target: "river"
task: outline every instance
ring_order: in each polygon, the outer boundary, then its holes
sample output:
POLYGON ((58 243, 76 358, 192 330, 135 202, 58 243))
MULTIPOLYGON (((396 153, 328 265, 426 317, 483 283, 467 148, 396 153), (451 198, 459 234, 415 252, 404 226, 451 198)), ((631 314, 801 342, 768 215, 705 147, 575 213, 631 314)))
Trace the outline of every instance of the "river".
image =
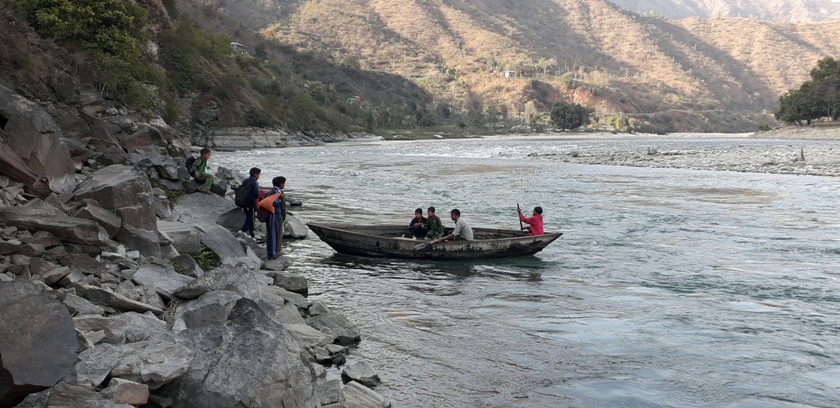
MULTIPOLYGON (((424 262, 359 258, 337 254, 314 235, 283 247, 295 263, 291 270, 309 278, 310 297, 344 313, 362 329, 363 340, 348 358, 368 360, 383 380, 377 390, 398 407, 840 407, 840 271, 840 177, 576 164, 533 156, 547 152, 609 150, 627 140, 530 139, 526 137, 394 142, 353 142, 314 147, 214 154, 211 164, 246 171, 252 166, 262 167, 263 185, 276 175, 288 177, 287 194, 305 203, 291 211, 305 222, 408 223, 416 207, 436 206, 447 226, 449 209, 458 208, 471 225, 517 229, 516 203, 527 209, 543 206, 547 231, 562 231, 565 235, 534 257, 468 262, 424 262)), ((698 139, 691 142, 726 150, 730 139, 698 139)))

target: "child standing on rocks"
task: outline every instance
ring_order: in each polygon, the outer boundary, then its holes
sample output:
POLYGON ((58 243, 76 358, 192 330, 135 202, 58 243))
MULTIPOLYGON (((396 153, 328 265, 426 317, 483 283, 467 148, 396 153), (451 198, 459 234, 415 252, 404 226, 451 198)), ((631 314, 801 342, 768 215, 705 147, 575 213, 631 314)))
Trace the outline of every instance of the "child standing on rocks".
POLYGON ((260 202, 259 206, 271 212, 271 215, 266 223, 267 238, 266 241, 267 259, 271 260, 276 258, 280 255, 283 232, 283 228, 285 220, 285 195, 283 191, 285 187, 286 177, 276 177, 272 179, 273 189, 269 192, 267 197, 260 202))

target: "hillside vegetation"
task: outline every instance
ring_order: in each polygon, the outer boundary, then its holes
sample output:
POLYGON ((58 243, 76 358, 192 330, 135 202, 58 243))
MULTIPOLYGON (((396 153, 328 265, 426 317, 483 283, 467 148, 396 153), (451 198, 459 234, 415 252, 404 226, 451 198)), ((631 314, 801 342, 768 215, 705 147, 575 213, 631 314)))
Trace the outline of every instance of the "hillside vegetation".
POLYGON ((127 105, 164 118, 168 123, 192 130, 241 126, 272 127, 311 132, 349 132, 370 130, 373 125, 370 115, 357 101, 368 101, 398 107, 425 105, 431 97, 411 81, 389 73, 362 71, 356 66, 340 65, 311 53, 264 41, 254 30, 215 12, 214 8, 182 9, 172 0, 151 0, 138 3, 132 0, 0 0, 0 12, 5 23, 0 30, 0 50, 7 58, 0 60, 0 81, 9 84, 30 98, 44 100, 47 93, 39 91, 55 69, 64 70, 76 77, 76 83, 93 83, 105 94, 113 94, 127 105), (251 48, 233 49, 232 41, 238 33, 251 48))
MULTIPOLYGON (((435 121, 479 122, 544 120, 554 103, 564 101, 593 107, 602 126, 618 123, 641 125, 647 122, 662 130, 749 131, 771 120, 780 95, 807 80, 809 69, 822 57, 840 54, 840 43, 826 40, 840 35, 840 22, 800 24, 760 22, 735 18, 711 20, 693 19, 676 21, 637 15, 605 0, 535 0, 524 2, 501 0, 305 0, 279 2, 246 0, 218 4, 221 11, 262 29, 263 34, 277 42, 372 71, 393 73, 408 78, 434 96, 434 103, 419 109, 436 114, 435 121)), ((378 115, 388 107, 373 105, 372 113, 378 115)))

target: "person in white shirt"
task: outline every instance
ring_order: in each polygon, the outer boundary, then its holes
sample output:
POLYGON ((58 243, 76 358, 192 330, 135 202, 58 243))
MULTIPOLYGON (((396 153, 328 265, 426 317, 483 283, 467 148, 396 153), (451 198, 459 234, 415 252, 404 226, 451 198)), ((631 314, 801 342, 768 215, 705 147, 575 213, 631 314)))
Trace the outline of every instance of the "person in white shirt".
POLYGON ((435 244, 451 240, 465 240, 470 241, 474 239, 474 237, 472 229, 462 217, 458 209, 453 209, 450 214, 451 219, 456 223, 452 233, 433 242, 435 244))

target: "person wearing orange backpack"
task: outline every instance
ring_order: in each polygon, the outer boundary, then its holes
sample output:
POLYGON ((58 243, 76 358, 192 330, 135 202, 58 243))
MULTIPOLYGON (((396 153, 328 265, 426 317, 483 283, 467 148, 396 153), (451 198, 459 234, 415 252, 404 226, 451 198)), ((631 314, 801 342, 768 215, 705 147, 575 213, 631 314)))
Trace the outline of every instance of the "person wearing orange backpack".
POLYGON ((286 178, 281 176, 272 179, 273 188, 263 200, 259 202, 258 208, 267 211, 272 214, 266 219, 266 229, 267 233, 266 242, 266 252, 268 260, 276 259, 280 254, 286 211, 285 210, 285 195, 283 191, 285 187, 286 178))

